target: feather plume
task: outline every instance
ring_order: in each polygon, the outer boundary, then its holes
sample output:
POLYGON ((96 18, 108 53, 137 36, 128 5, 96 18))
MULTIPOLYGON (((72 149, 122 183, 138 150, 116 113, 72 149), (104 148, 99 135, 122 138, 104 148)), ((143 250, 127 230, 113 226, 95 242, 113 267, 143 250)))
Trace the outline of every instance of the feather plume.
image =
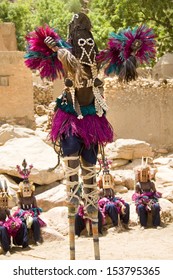
POLYGON ((24 56, 25 60, 25 65, 32 70, 39 70, 41 78, 46 78, 50 80, 54 80, 57 78, 62 78, 64 75, 64 71, 63 66, 60 60, 58 59, 57 54, 44 43, 45 38, 48 36, 52 37, 55 41, 57 46, 61 48, 71 48, 71 46, 66 42, 52 29, 47 25, 46 25, 42 27, 37 27, 34 31, 30 32, 26 37, 27 44, 26 53, 24 56))
POLYGON ((127 38, 125 44, 123 52, 125 57, 123 58, 128 59, 132 52, 135 56, 141 64, 150 62, 150 60, 154 58, 156 53, 156 42, 155 38, 156 36, 151 28, 146 27, 148 26, 143 25, 138 27, 137 27, 132 30, 128 30, 124 32, 124 36, 127 38))
POLYGON ((121 30, 118 34, 111 32, 107 45, 106 49, 101 51, 96 58, 99 63, 105 68, 105 75, 115 74, 119 75, 119 80, 129 81, 137 78, 137 74, 136 69, 138 64, 149 63, 155 57, 156 53, 156 42, 155 38, 156 36, 151 28, 144 25, 131 29, 129 28, 121 30))

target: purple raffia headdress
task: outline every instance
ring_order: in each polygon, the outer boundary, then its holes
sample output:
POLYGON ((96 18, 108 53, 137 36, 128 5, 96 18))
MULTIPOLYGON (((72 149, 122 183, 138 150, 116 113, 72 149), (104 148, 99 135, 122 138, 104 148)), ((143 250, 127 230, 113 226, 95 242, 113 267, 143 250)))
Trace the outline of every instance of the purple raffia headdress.
POLYGON ((27 46, 26 54, 24 55, 25 61, 25 65, 32 70, 39 70, 41 79, 42 78, 46 78, 53 81, 57 78, 61 78, 64 76, 64 72, 63 67, 61 62, 57 57, 57 53, 55 52, 47 46, 44 42, 45 38, 48 36, 52 37, 56 42, 57 46, 61 48, 71 48, 71 46, 66 42, 52 29, 47 25, 46 25, 42 27, 38 27, 33 31, 27 34, 26 36, 27 46))
POLYGON ((123 30, 116 34, 117 33, 112 32, 108 41, 106 49, 101 51, 97 56, 97 61, 101 63, 104 68, 105 65, 105 74, 109 75, 113 73, 118 75, 120 80, 130 81, 131 80, 136 79, 137 75, 136 69, 137 67, 137 62, 141 64, 149 63, 151 59, 154 59, 156 52, 156 43, 155 39, 156 35, 154 34, 153 29, 149 28, 145 25, 141 25, 141 26, 130 29, 130 28, 123 30))
POLYGON ((31 172, 31 170, 33 167, 33 165, 29 165, 29 168, 25 168, 27 167, 27 165, 25 158, 22 163, 23 169, 21 169, 21 168, 18 164, 16 167, 19 173, 22 177, 24 180, 28 180, 28 178, 31 172))

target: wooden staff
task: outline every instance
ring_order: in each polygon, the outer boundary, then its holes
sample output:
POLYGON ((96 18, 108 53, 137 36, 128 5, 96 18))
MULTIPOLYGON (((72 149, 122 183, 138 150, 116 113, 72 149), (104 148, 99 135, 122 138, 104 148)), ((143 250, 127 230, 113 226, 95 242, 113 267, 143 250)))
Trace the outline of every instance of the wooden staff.
POLYGON ((75 260, 75 220, 76 208, 74 206, 70 206, 68 207, 68 211, 69 227, 69 236, 70 252, 70 260, 75 260))
MULTIPOLYGON (((94 250, 95 260, 100 260, 100 256, 99 241, 98 226, 98 219, 94 220, 96 221, 92 220, 92 226, 93 240, 94 250)), ((98 211, 96 211, 95 216, 98 217, 98 211)))
MULTIPOLYGON (((71 205, 69 201, 68 203, 68 214, 69 230, 69 239, 70 255, 70 260, 75 260, 75 220, 76 208, 72 203, 71 205)), ((70 193, 70 187, 69 182, 68 180, 66 187, 67 193, 70 193)))
POLYGON ((92 226, 93 241, 95 258, 96 260, 100 260, 99 240, 98 227, 98 197, 97 184, 95 181, 96 172, 95 171, 95 167, 94 165, 90 166, 85 166, 82 164, 83 173, 82 175, 84 183, 83 185, 83 189, 84 193, 83 196, 85 200, 85 208, 88 215, 88 218, 91 220, 92 226), (93 211, 91 212, 90 210, 88 211, 89 208, 92 208, 93 211))
POLYGON ((75 215, 77 211, 77 205, 73 203, 73 199, 77 199, 78 201, 78 197, 76 194, 79 188, 78 181, 73 181, 73 176, 78 175, 79 168, 79 162, 78 164, 79 157, 77 156, 67 156, 69 157, 64 157, 65 170, 66 174, 66 188, 68 200, 68 205, 67 203, 68 209, 68 213, 69 229, 69 233, 70 253, 70 260, 75 260, 75 215), (72 163, 73 161, 73 167, 70 166, 70 162, 72 163), (77 187, 74 189, 75 185, 77 187))

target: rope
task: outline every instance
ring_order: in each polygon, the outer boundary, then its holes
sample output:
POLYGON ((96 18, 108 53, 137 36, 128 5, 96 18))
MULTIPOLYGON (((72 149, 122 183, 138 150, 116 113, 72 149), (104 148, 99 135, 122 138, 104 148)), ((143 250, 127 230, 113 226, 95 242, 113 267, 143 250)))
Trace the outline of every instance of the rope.
POLYGON ((63 158, 65 165, 66 177, 69 177, 74 175, 78 175, 78 172, 80 168, 80 165, 79 165, 75 168, 73 168, 68 166, 68 161, 72 160, 74 161, 79 159, 79 156, 67 156, 69 157, 65 157, 63 158))
POLYGON ((53 142, 54 151, 56 152, 58 156, 58 160, 57 164, 53 167, 48 169, 49 173, 50 172, 54 170, 59 166, 60 162, 60 158, 63 154, 61 144, 59 140, 55 140, 57 141, 53 142))
POLYGON ((88 179, 92 178, 96 176, 95 166, 87 166, 81 165, 82 169, 84 169, 88 171, 89 171, 86 175, 82 175, 83 179, 88 179))
POLYGON ((70 157, 65 157, 63 158, 65 165, 66 178, 67 188, 67 196, 69 200, 70 203, 74 197, 75 198, 79 199, 79 195, 78 197, 77 192, 79 191, 80 185, 79 186, 78 181, 70 181, 70 177, 75 175, 79 175, 78 174, 80 167, 80 165, 79 165, 75 168, 70 167, 69 168, 68 163, 70 160, 74 160, 74 161, 79 159, 79 156, 68 156, 70 157), (73 188, 76 187, 75 189, 73 188))
MULTIPOLYGON (((91 184, 86 184, 86 182, 83 186, 84 194, 83 192, 83 197, 85 201, 85 208, 86 210, 89 206, 93 206, 97 211, 98 209, 98 205, 97 207, 98 199, 98 194, 97 187, 97 183, 91 184), (89 189, 90 189, 90 192, 88 193, 84 190, 89 189)), ((82 164, 82 168, 88 171, 88 173, 84 175, 82 175, 83 179, 86 180, 93 178, 96 175, 95 166, 89 166, 91 167, 83 166, 82 164)), ((89 219, 93 221, 98 222, 98 219, 93 219, 93 218, 88 216, 89 219)))
POLYGON ((97 189, 94 189, 93 188, 93 187, 97 187, 96 183, 95 185, 91 184, 93 185, 84 184, 83 189, 87 188, 93 189, 92 191, 88 193, 85 193, 84 191, 83 197, 85 200, 85 208, 88 208, 88 206, 93 206, 97 211, 98 207, 97 205, 98 201, 98 193, 97 189))

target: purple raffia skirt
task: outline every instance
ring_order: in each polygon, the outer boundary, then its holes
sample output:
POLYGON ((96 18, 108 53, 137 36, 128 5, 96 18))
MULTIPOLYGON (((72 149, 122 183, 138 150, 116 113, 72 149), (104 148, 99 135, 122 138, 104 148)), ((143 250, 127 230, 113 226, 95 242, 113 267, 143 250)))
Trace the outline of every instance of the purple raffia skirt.
POLYGON ((50 133, 50 139, 54 142, 59 138, 60 140, 62 136, 71 134, 82 138, 84 143, 86 147, 88 147, 92 144, 100 144, 104 145, 108 143, 110 143, 114 141, 114 134, 113 129, 111 125, 103 114, 100 118, 98 115, 87 115, 82 118, 84 119, 78 119, 74 114, 68 113, 64 111, 59 108, 55 113, 52 122, 52 127, 50 133))

